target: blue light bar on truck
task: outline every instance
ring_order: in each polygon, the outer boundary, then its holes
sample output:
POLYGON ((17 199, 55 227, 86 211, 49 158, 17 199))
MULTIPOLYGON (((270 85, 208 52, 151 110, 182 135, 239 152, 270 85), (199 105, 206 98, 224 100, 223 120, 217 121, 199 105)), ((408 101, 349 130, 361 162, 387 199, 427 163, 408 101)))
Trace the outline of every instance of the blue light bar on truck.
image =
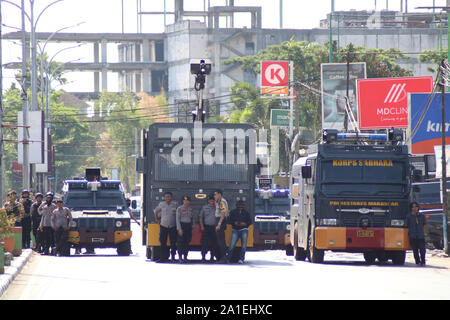
POLYGON ((357 140, 366 141, 376 141, 387 142, 400 143, 403 139, 403 130, 395 128, 387 129, 385 133, 373 133, 351 132, 339 132, 335 129, 323 129, 323 141, 326 143, 331 143, 341 141, 353 141, 357 140))
POLYGON ((350 140, 358 139, 383 141, 387 141, 388 137, 386 134, 377 134, 369 133, 371 134, 359 133, 338 133, 337 135, 337 139, 340 140, 347 140, 352 139, 350 140))

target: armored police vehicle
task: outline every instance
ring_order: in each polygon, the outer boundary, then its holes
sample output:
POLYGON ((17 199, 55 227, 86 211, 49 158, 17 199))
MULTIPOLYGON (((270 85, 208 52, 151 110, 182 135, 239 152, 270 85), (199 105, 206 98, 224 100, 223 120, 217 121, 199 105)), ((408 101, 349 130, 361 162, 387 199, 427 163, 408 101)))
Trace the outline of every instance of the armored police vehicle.
POLYGON ((289 216, 290 204, 289 189, 279 188, 272 188, 272 178, 257 178, 258 189, 255 190, 255 200, 254 243, 254 249, 285 249, 288 244, 290 244, 288 237, 289 216))
POLYGON ((383 263, 390 259, 395 265, 402 265, 405 261, 405 252, 410 248, 407 228, 405 219, 409 209, 412 172, 409 162, 407 146, 403 144, 403 132, 393 129, 385 134, 355 133, 340 133, 336 130, 324 130, 322 140, 317 146, 317 151, 299 159, 295 162, 292 169, 290 238, 296 260, 303 260, 307 258, 314 263, 323 263, 326 250, 363 253, 367 263, 373 263, 377 259, 383 263))
MULTIPOLYGON (((158 260, 160 256, 159 225, 155 220, 153 212, 160 202, 164 200, 164 192, 172 192, 174 201, 179 205, 183 195, 191 196, 191 205, 194 211, 194 223, 190 250, 200 250, 202 234, 198 220, 198 214, 202 206, 207 203, 207 196, 220 188, 223 192, 223 196, 228 202, 229 210, 235 209, 237 201, 242 200, 246 203, 246 208, 253 217, 254 211, 255 173, 256 166, 249 161, 249 156, 255 148, 254 143, 248 136, 252 131, 252 126, 244 124, 205 123, 199 128, 195 127, 193 123, 152 123, 148 130, 143 130, 142 141, 143 150, 137 162, 137 171, 142 174, 142 190, 143 210, 141 218, 142 240, 147 249, 147 259, 158 260), (213 154, 219 157, 218 148, 223 151, 223 161, 207 161, 207 156, 213 154), (215 152, 211 152, 211 133, 215 134, 215 152), (176 161, 180 155, 187 157, 187 161, 176 161), (224 137, 219 141, 218 136, 224 137), (197 156, 199 161, 195 161, 197 156)), ((247 244, 249 248, 253 247, 253 226, 250 226, 247 244)), ((227 225, 225 233, 227 246, 231 238, 231 225, 227 225)))
POLYGON ((90 251, 95 248, 117 248, 117 253, 122 256, 130 255, 131 251, 131 244, 130 240, 132 235, 130 228, 130 216, 127 206, 123 187, 121 181, 117 180, 109 180, 101 178, 100 172, 100 168, 86 168, 86 178, 77 178, 70 180, 65 180, 63 188, 63 194, 65 206, 71 209, 73 218, 72 224, 69 231, 69 241, 75 248, 79 248, 83 247, 90 251))

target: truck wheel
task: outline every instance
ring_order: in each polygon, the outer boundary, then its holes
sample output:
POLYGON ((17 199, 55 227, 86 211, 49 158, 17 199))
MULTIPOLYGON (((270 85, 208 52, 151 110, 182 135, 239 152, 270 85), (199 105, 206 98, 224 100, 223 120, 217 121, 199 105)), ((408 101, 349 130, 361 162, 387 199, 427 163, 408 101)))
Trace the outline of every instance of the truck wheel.
POLYGON ((286 255, 289 256, 293 256, 294 252, 292 245, 287 245, 285 248, 286 255))
POLYGON ((374 264, 375 262, 376 256, 375 252, 369 251, 365 252, 363 254, 366 264, 374 264))
POLYGON ((404 265, 406 257, 406 252, 404 251, 397 251, 391 253, 391 258, 394 265, 404 265))
POLYGON ((302 248, 298 248, 298 245, 297 247, 294 251, 295 260, 298 261, 305 261, 305 260, 307 256, 307 252, 302 248))
POLYGON ((119 244, 118 244, 117 248, 117 252, 119 256, 129 256, 131 253, 131 245, 130 240, 128 240, 123 242, 119 244))
POLYGON ((312 233, 311 233, 308 238, 309 245, 308 246, 308 258, 310 262, 315 263, 323 263, 324 259, 324 250, 320 250, 316 248, 315 249, 314 241, 312 233))

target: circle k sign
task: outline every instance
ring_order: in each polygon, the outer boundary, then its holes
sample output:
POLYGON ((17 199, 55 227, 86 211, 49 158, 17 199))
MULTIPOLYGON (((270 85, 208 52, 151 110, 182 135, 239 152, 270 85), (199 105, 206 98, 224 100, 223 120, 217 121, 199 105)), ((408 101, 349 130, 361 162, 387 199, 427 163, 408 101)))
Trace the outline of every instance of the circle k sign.
MULTIPOLYGON (((267 88, 267 87, 283 89, 288 89, 281 91, 288 93, 289 83, 289 61, 261 61, 261 88, 267 88)), ((268 91, 262 93, 272 93, 268 91)), ((273 94, 281 93, 277 91, 273 94)))

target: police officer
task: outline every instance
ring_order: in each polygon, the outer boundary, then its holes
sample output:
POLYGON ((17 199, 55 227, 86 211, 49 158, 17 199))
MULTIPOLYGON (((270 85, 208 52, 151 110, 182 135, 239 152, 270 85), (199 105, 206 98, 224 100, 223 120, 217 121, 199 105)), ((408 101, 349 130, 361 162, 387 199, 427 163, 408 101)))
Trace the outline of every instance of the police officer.
POLYGON ((34 250, 37 252, 42 252, 43 247, 42 246, 42 237, 40 229, 39 231, 39 227, 41 220, 41 216, 38 211, 39 208, 42 203, 43 199, 43 194, 41 193, 36 193, 35 198, 35 202, 32 204, 31 209, 31 214, 32 230, 36 243, 34 250))
POLYGON ((157 207, 154 211, 155 220, 160 226, 160 237, 161 249, 160 258, 158 262, 167 262, 169 255, 169 250, 167 247, 167 239, 169 236, 170 242, 170 253, 173 263, 175 259, 177 244, 176 216, 177 205, 175 201, 173 201, 173 196, 171 192, 166 192, 164 195, 164 201, 159 203, 157 207))
POLYGON ((200 226, 203 233, 202 238, 202 246, 201 250, 202 258, 202 262, 206 262, 205 256, 209 249, 211 257, 210 260, 214 262, 214 255, 218 260, 218 244, 216 232, 216 226, 217 226, 215 213, 216 211, 216 203, 213 195, 208 196, 208 203, 202 207, 199 215, 200 219, 200 226))
POLYGON ((49 250, 53 247, 54 243, 54 236, 52 227, 51 222, 51 215, 56 206, 53 202, 53 196, 54 196, 52 192, 47 192, 45 202, 42 203, 38 210, 38 211, 41 216, 41 220, 39 228, 42 233, 43 254, 47 255, 51 253, 49 250))
POLYGON ((67 242, 68 237, 68 233, 72 219, 71 212, 69 208, 63 206, 63 200, 59 198, 56 202, 56 207, 53 211, 51 217, 51 225, 54 231, 55 240, 56 248, 55 254, 61 256, 66 256, 70 255, 70 249, 67 242))
POLYGON ((191 200, 189 196, 185 195, 182 199, 183 205, 177 208, 176 217, 176 221, 177 231, 179 236, 178 241, 178 254, 180 262, 187 262, 187 258, 189 250, 189 244, 192 239, 193 214, 193 210, 190 204, 191 200))
POLYGON ((30 248, 31 236, 31 207, 33 202, 30 198, 30 194, 28 190, 24 189, 22 192, 22 197, 20 201, 24 208, 24 216, 22 220, 22 240, 23 248, 30 248))
POLYGON ((225 255, 227 249, 226 244, 225 238, 226 220, 229 214, 228 203, 223 197, 223 192, 219 189, 214 192, 214 196, 216 207, 215 218, 216 216, 216 231, 219 251, 218 252, 218 258, 220 262, 226 262, 225 255))

